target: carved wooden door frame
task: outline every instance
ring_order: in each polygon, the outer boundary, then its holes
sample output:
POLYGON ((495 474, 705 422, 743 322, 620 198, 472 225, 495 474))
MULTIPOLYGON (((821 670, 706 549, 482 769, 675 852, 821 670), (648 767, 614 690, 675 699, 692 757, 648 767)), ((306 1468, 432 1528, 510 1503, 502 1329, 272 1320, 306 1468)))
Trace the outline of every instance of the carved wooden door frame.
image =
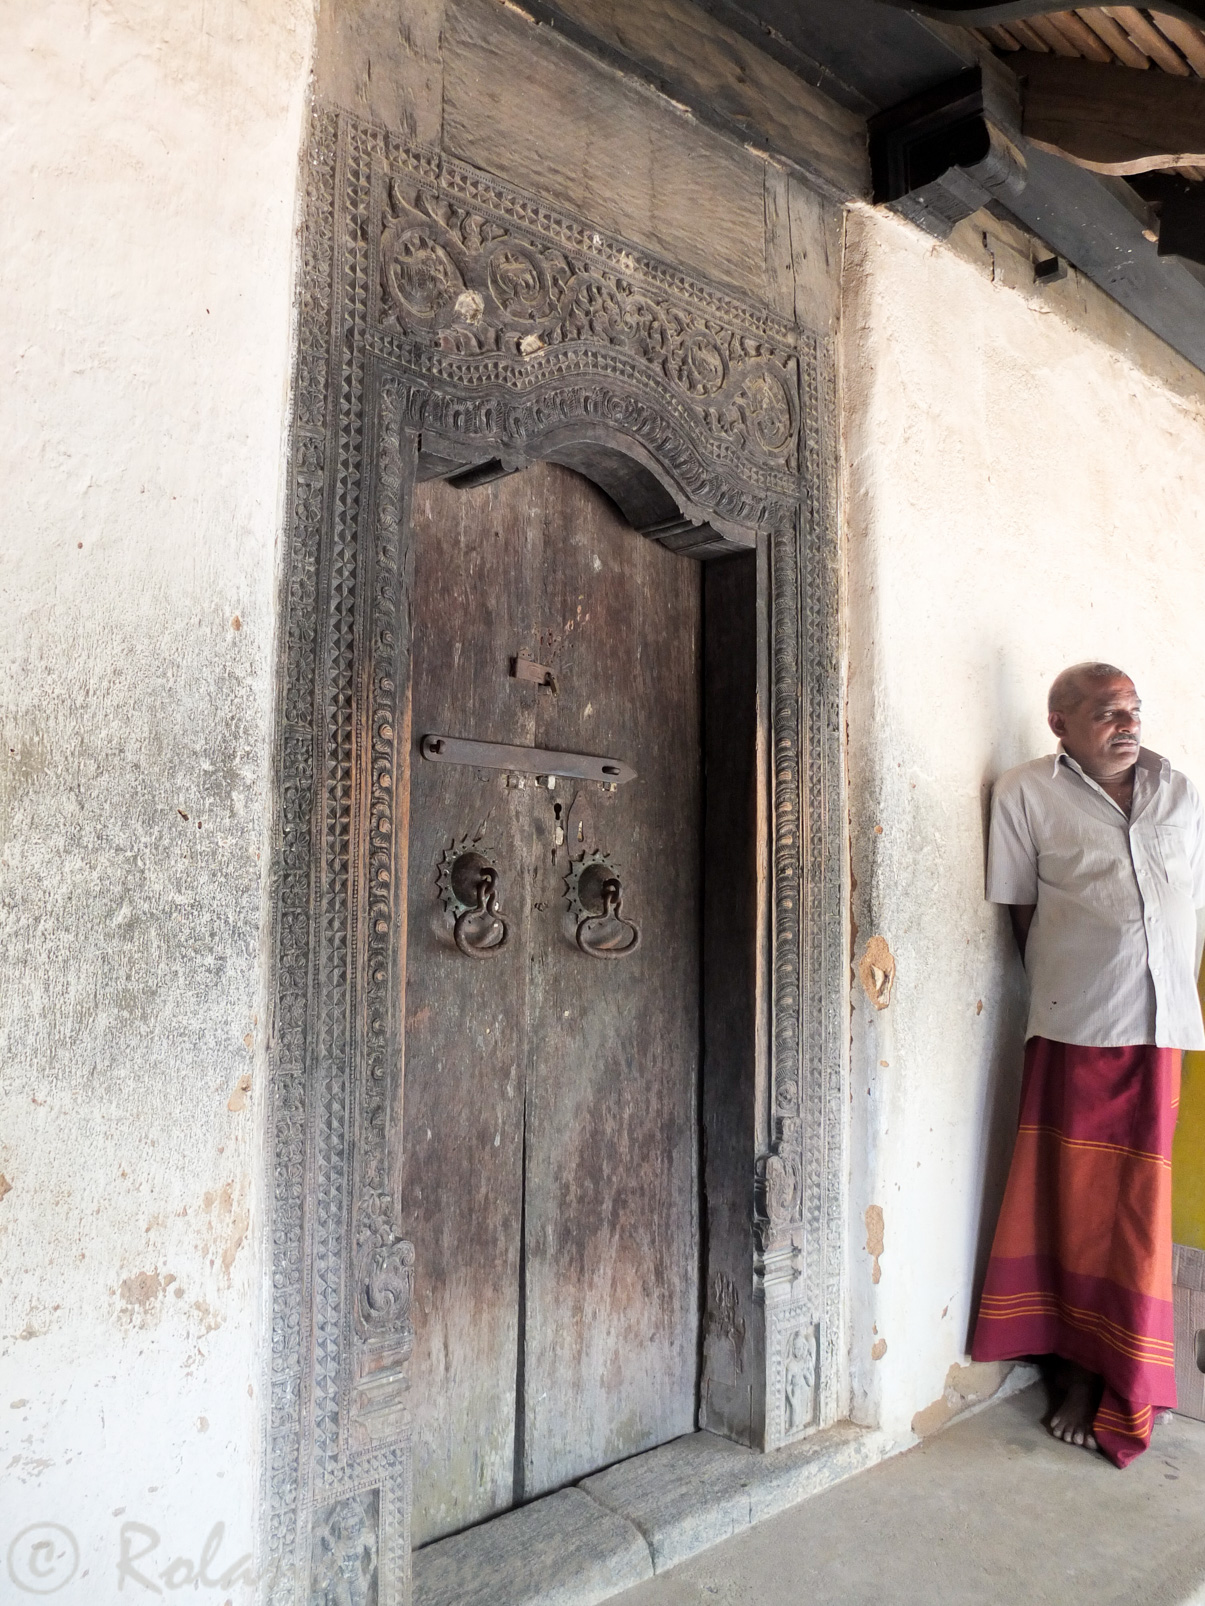
POLYGON ((831 355, 813 334, 687 275, 490 176, 347 116, 318 108, 307 145, 288 523, 284 538, 275 775, 272 1068, 268 1136, 271 1338, 263 1557, 273 1606, 322 1603, 336 1574, 375 1575, 378 1606, 404 1606, 409 1598, 409 1389, 413 1252, 392 1223, 398 1156, 387 1151, 391 1098, 400 1097, 404 984, 409 614, 407 503, 416 473, 554 459, 594 477, 646 535, 697 556, 758 547, 765 637, 767 888, 763 992, 768 1040, 763 1142, 732 1185, 750 1198, 749 1257, 760 1328, 753 1336, 760 1444, 769 1449, 845 1415, 842 1294, 847 1106, 842 1024, 846 982, 838 551, 833 492, 834 415, 831 355), (799 1422, 800 1367, 810 1367, 812 1409, 799 1422))

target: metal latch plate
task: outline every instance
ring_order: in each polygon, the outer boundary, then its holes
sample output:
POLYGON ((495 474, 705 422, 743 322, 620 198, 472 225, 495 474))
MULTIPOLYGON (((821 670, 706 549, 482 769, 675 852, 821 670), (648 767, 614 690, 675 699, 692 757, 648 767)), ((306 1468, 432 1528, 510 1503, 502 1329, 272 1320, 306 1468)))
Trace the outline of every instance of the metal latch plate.
POLYGON ((613 785, 623 784, 636 778, 636 770, 615 758, 482 742, 433 734, 422 736, 420 748, 423 757, 433 762, 457 764, 522 774, 569 777, 613 785))

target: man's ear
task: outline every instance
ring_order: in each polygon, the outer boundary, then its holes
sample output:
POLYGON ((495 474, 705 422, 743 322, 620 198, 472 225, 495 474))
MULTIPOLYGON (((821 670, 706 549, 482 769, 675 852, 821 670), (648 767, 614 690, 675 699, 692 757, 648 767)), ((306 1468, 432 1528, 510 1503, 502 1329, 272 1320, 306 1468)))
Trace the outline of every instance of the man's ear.
POLYGON ((1065 734, 1066 724, 1065 717, 1062 711, 1055 710, 1048 713, 1048 724, 1053 733, 1061 740, 1065 734))

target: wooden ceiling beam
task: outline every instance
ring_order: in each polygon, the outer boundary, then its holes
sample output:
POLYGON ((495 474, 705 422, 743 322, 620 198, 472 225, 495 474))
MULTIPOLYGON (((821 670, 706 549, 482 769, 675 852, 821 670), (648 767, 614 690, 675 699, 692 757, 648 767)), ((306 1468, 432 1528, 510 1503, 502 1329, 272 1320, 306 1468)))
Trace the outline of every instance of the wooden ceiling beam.
POLYGON ((988 44, 1010 52, 1023 48, 1018 38, 1002 26, 998 25, 992 25, 985 28, 971 30, 988 44))
POLYGON ((1010 30, 1021 43, 1023 47, 1040 52, 1048 51, 1050 47, 1043 36, 1033 27, 1031 22, 1024 19, 1018 19, 1010 24, 1010 30))
POLYGON ((1095 172, 1128 176, 1154 169, 1205 165, 1205 81, 1197 78, 1175 78, 1163 73, 1140 73, 1084 60, 1024 52, 1011 54, 1007 64, 1024 79, 1022 132, 1035 144, 1095 172))
MULTIPOLYGON (((881 0, 886 3, 944 21, 974 27, 1002 24, 1010 27, 1015 20, 1068 10, 1067 0, 881 0)), ((1205 26, 1205 0, 1176 0, 1175 4, 1163 3, 1159 8, 1161 12, 1200 26, 1205 26)))

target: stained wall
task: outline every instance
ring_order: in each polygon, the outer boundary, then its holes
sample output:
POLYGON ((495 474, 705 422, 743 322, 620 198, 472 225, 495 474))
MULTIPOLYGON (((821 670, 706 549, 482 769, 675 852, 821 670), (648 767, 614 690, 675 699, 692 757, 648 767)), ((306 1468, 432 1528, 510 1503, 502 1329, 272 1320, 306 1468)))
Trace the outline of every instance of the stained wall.
MULTIPOLYGON (((79 1548, 74 1577, 55 1593, 64 1606, 117 1599, 122 1538, 144 1585, 128 1575, 120 1599, 185 1584, 205 1559, 203 1601, 252 1598, 230 1565, 251 1549, 261 1369, 257 1142, 265 1031, 261 944, 277 529, 288 390, 295 185, 313 22, 308 0, 47 0, 5 8, 1 49, 6 194, 0 319, 4 516, 0 529, 0 1086, 0 1262, 1 1555, 57 1584, 71 1567, 70 1543, 56 1530, 38 1559, 15 1535, 32 1524, 59 1523, 79 1548)), ((14 1575, 1 1575, 0 1596, 18 1600, 14 1575)))
POLYGON ((1003 912, 982 901, 989 787, 1004 769, 1054 748, 1044 717, 1045 688, 1061 666, 1092 657, 1128 667, 1144 700, 1145 741, 1205 785, 1205 719, 1194 652, 1205 602, 1205 418, 1200 377, 1072 273, 1052 298, 1034 287, 1027 242, 970 223, 950 245, 939 245, 892 217, 856 208, 847 218, 842 340, 847 564, 848 730, 855 959, 879 935, 896 964, 889 1005, 877 1010, 859 984, 853 1001, 851 1279, 855 1416, 899 1432, 938 1425, 950 1409, 1000 1380, 964 1371, 971 1314, 1006 1173, 1018 1096, 1025 1017, 1024 979, 1003 912))

